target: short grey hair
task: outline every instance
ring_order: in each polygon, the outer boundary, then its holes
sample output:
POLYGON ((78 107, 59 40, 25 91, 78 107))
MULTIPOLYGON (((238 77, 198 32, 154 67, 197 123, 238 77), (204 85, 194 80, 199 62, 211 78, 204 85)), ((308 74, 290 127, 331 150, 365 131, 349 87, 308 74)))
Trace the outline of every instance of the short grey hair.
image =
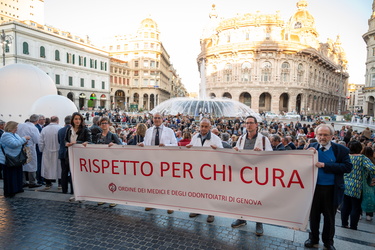
POLYGON ((221 136, 222 141, 228 141, 229 139, 229 134, 227 133, 222 133, 221 136))
POLYGON ((0 120, 0 125, 4 125, 6 122, 2 120, 0 120))
POLYGON ((273 134, 269 137, 273 138, 274 141, 281 142, 281 137, 280 136, 276 134, 273 134))
POLYGON ((94 116, 92 122, 94 123, 92 124, 98 125, 98 122, 100 118, 99 116, 94 116))
POLYGON ((66 116, 64 120, 66 126, 67 125, 71 123, 71 119, 72 117, 73 116, 70 115, 66 116))
POLYGON ((33 123, 37 122, 39 119, 40 115, 34 114, 32 114, 29 119, 30 122, 33 123))
POLYGON ((335 130, 334 129, 331 125, 325 124, 324 123, 319 125, 315 128, 315 134, 317 134, 319 129, 322 128, 328 128, 330 131, 332 136, 335 134, 335 130))

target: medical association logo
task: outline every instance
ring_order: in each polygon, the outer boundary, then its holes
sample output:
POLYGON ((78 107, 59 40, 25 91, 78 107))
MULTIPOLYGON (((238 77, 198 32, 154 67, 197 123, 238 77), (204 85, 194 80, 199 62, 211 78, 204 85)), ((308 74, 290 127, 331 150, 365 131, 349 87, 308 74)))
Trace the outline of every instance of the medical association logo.
POLYGON ((110 183, 108 186, 109 190, 113 193, 117 190, 117 186, 113 183, 110 183))

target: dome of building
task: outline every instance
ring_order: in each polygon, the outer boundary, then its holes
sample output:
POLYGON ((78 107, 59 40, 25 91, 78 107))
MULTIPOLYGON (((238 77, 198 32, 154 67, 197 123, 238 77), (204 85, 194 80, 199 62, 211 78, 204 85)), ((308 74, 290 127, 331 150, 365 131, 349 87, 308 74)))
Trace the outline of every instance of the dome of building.
POLYGON ((306 8, 308 5, 307 1, 303 0, 302 0, 297 3, 297 7, 298 9, 294 15, 290 18, 290 23, 294 29, 307 28, 315 28, 315 20, 313 16, 306 10, 306 8))
POLYGON ((55 85, 51 78, 44 72, 38 68, 32 65, 22 64, 11 64, 0 69, 0 119, 7 121, 14 120, 12 121, 23 122, 30 117, 30 109, 34 102, 45 95, 54 95, 58 93, 55 85))
POLYGON ((57 95, 49 95, 41 97, 32 105, 32 106, 30 110, 30 114, 42 114, 46 117, 57 116, 59 117, 59 124, 63 126, 64 124, 64 120, 67 115, 72 115, 73 113, 78 111, 77 108, 73 102, 69 99, 63 96, 57 95))
POLYGON ((152 19, 151 18, 147 18, 141 21, 141 27, 139 28, 151 28, 158 29, 157 23, 152 19))

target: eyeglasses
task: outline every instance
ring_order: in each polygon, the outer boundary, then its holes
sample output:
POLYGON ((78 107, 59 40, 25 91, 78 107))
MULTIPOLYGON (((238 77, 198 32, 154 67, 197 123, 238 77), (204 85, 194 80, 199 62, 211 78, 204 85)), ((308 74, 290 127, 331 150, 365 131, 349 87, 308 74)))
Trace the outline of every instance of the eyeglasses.
POLYGON ((328 137, 332 135, 329 134, 317 134, 318 137, 328 137))
POLYGON ((101 125, 108 125, 108 123, 101 123, 101 125))
POLYGON ((160 117, 153 117, 153 119, 163 119, 160 117))
POLYGON ((244 124, 251 125, 255 124, 255 122, 247 122, 244 124))

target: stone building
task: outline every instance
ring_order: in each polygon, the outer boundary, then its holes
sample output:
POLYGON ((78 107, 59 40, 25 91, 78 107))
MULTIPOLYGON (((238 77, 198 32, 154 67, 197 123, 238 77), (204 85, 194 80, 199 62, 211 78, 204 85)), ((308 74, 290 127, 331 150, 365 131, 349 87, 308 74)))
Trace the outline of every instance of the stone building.
POLYGON ((249 106, 254 110, 259 112, 268 111, 278 113, 295 111, 302 114, 334 113, 341 112, 345 107, 348 75, 346 71, 347 60, 339 38, 334 41, 330 39, 325 43, 319 42, 314 17, 307 11, 307 0, 300 0, 297 4, 297 9, 288 21, 284 21, 277 11, 275 14, 247 13, 224 19, 220 19, 214 4, 210 16, 210 22, 205 29, 201 38, 201 52, 198 56, 197 60, 201 76, 200 97, 223 97, 235 99, 249 106))
POLYGON ((47 73, 55 83, 59 94, 68 98, 74 102, 78 109, 87 108, 109 108, 109 57, 108 53, 92 45, 90 41, 86 38, 81 38, 70 33, 53 27, 40 24, 30 20, 22 21, 3 22, 0 26, 0 30, 11 39, 11 43, 5 44, 3 48, 3 65, 14 64, 12 63, 32 64, 47 73))
POLYGON ((364 84, 348 84, 348 88, 347 105, 347 110, 351 112, 351 113, 362 114, 363 112, 364 98, 363 87, 364 89, 364 84))
POLYGON ((365 87, 363 88, 364 98, 364 114, 374 117, 375 115, 375 57, 375 1, 373 1, 372 10, 372 14, 368 22, 369 27, 368 31, 362 36, 367 46, 366 74, 365 77, 365 87))
POLYGON ((123 108, 130 111, 141 110, 151 110, 160 103, 172 97, 181 96, 186 96, 187 94, 179 76, 170 61, 170 57, 163 45, 160 39, 160 32, 156 22, 150 18, 146 18, 141 22, 140 26, 135 34, 127 35, 120 35, 115 37, 115 41, 104 46, 103 49, 109 52, 111 57, 117 60, 118 64, 114 65, 111 71, 111 97, 113 108, 123 108), (115 82, 116 76, 120 71, 126 73, 126 85, 115 82), (118 68, 118 72, 113 72, 118 68))

